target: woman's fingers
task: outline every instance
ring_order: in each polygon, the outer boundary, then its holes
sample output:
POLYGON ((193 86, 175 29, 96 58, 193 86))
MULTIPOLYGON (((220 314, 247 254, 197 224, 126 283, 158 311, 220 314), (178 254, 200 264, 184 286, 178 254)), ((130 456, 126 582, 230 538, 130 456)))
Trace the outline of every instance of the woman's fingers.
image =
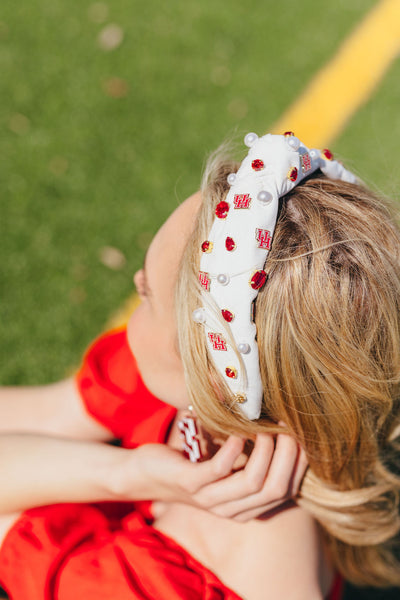
MULTIPOLYGON (((245 496, 240 499, 226 502, 218 505, 211 509, 214 514, 225 517, 233 517, 249 511, 255 511, 256 516, 274 508, 292 496, 292 484, 295 478, 299 448, 296 441, 293 437, 286 434, 278 434, 276 445, 266 478, 261 488, 255 493, 245 496)), ((301 470, 304 468, 302 463, 301 470)))
POLYGON ((196 465, 188 465, 188 475, 185 486, 195 504, 208 509, 215 514, 224 517, 232 517, 239 521, 246 521, 267 512, 272 511, 297 494, 308 465, 306 455, 293 437, 287 434, 278 434, 274 443, 274 436, 270 434, 258 434, 253 450, 244 468, 232 474, 233 466, 243 450, 244 440, 236 436, 230 436, 217 452, 212 459, 196 465))
MULTIPOLYGON (((306 454, 303 448, 300 448, 296 465, 295 466, 292 479, 293 482, 288 495, 288 500, 290 503, 290 498, 294 498, 298 494, 300 487, 308 466, 308 462, 306 454)), ((258 506, 252 509, 235 514, 233 517, 236 521, 243 522, 259 517, 264 513, 269 513, 265 516, 272 516, 274 509, 282 506, 282 501, 280 500, 275 502, 272 502, 264 506, 258 506)))
POLYGON ((262 493, 266 500, 270 499, 272 501, 280 498, 286 497, 291 488, 292 479, 294 467, 296 466, 299 451, 299 447, 296 441, 291 435, 285 434, 278 434, 277 438, 275 451, 268 474, 262 493))
POLYGON ((261 433, 257 435, 253 450, 243 471, 245 479, 244 483, 246 488, 243 493, 247 492, 254 493, 260 490, 264 484, 274 453, 275 445, 274 436, 270 434, 263 434, 261 433))
POLYGON ((259 434, 256 439, 254 448, 244 468, 221 481, 214 482, 204 487, 197 493, 195 498, 197 502, 203 506, 208 508, 225 502, 234 500, 248 496, 260 490, 264 484, 265 478, 267 474, 274 450, 274 443, 273 436, 269 434, 259 434))
POLYGON ((237 436, 230 436, 212 458, 208 461, 200 464, 207 465, 209 471, 210 471, 209 475, 211 480, 225 477, 230 474, 236 461, 243 451, 245 440, 237 436))
POLYGON ((236 436, 230 436, 212 458, 199 464, 188 464, 188 486, 193 494, 197 492, 207 485, 224 478, 232 472, 233 466, 237 459, 243 451, 245 440, 236 436))

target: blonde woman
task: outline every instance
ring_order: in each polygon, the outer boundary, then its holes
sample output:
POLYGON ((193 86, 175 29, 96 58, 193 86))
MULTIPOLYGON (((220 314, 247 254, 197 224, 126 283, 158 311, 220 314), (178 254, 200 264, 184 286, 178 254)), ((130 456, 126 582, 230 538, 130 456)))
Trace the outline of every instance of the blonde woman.
MULTIPOLYGON (((400 585, 400 569, 392 547, 400 526, 398 510, 400 480, 394 469, 398 459, 400 354, 399 317, 400 291, 400 235, 384 202, 344 173, 330 154, 313 154, 291 135, 266 140, 267 155, 239 165, 218 155, 209 163, 201 192, 187 199, 162 226, 146 254, 145 267, 134 278, 142 302, 125 329, 108 333, 93 343, 75 379, 40 388, 3 389, 2 402, 4 481, 1 503, 4 540, 0 550, 0 581, 14 600, 48 598, 68 600, 76 597, 134 599, 316 600, 341 598, 343 578, 360 585, 400 585), (229 282, 243 272, 234 266, 224 272, 203 271, 205 255, 219 254, 215 223, 229 223, 228 214, 240 215, 241 225, 247 218, 250 200, 263 219, 275 201, 279 214, 268 235, 256 233, 257 248, 267 251, 264 267, 246 277, 256 296, 248 305, 247 295, 229 293, 229 282), (258 185, 269 160, 282 170, 277 179, 287 193, 267 192, 237 200, 242 165, 258 185), (256 333, 254 339, 235 338, 242 309, 256 333), (218 287, 238 310, 219 306, 218 287), (256 367, 262 394, 253 393, 252 369, 256 367), (122 448, 99 443, 116 437, 122 440, 122 448), (220 363, 231 347, 233 364, 220 363), (285 160, 299 161, 287 171, 285 160), (220 337, 208 335, 210 326, 220 337)), ((243 225, 222 241, 234 258, 243 225)), ((258 151, 256 136, 248 144, 258 151)))

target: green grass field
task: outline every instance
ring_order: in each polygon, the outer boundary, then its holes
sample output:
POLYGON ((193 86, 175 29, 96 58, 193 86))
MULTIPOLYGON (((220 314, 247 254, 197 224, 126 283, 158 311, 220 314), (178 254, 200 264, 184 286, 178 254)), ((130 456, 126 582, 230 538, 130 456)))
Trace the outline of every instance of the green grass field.
MULTIPOLYGON (((102 2, 48 0, 28 1, 2 0, 0 11, 1 232, 0 377, 1 384, 41 383, 61 378, 78 362, 86 345, 103 329, 109 317, 133 291, 132 275, 140 265, 149 240, 171 210, 198 187, 206 154, 233 132, 240 137, 250 129, 264 134, 375 2, 371 0, 339 0, 330 3, 311 0, 250 2, 213 0, 192 1, 102 2), (119 249, 117 270, 103 264, 106 247, 119 249)), ((400 67, 398 61, 368 103, 362 108, 333 146, 364 179, 398 198, 399 180, 397 143, 400 67)))

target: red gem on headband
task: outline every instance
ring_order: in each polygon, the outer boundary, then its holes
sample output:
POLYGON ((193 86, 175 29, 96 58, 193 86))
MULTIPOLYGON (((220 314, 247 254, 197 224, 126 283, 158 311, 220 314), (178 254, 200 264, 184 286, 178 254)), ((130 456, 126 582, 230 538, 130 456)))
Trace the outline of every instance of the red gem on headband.
POLYGON ((225 246, 227 250, 228 251, 230 252, 236 249, 236 244, 232 237, 227 237, 225 241, 225 246))
POLYGON ((202 243, 201 248, 204 253, 209 253, 211 252, 213 247, 213 243, 208 240, 207 240, 202 243))
POLYGON ((225 373, 227 377, 232 378, 236 378, 237 376, 237 372, 235 368, 233 367, 228 367, 225 369, 225 373))
POLYGON ((260 159, 256 159, 252 161, 252 169, 256 171, 259 171, 263 169, 265 165, 264 166, 264 162, 260 159))
POLYGON ((298 173, 298 169, 296 167, 292 167, 289 171, 287 176, 289 180, 293 182, 297 180, 298 173))
POLYGON ((222 315, 225 320, 226 321, 231 323, 234 318, 234 314, 230 311, 226 309, 222 309, 221 311, 222 315))
POLYGON ((328 149, 323 149, 321 153, 322 157, 326 159, 327 160, 333 160, 333 153, 328 149))
POLYGON ((295 135, 294 132, 290 131, 285 131, 283 135, 286 137, 294 136, 295 135))
POLYGON ((215 211, 216 216, 221 219, 223 219, 227 217, 229 210, 229 205, 226 201, 222 201, 217 204, 215 211))
POLYGON ((265 271, 263 270, 257 270, 253 275, 250 281, 250 285, 253 289, 258 290, 266 283, 267 275, 265 271))

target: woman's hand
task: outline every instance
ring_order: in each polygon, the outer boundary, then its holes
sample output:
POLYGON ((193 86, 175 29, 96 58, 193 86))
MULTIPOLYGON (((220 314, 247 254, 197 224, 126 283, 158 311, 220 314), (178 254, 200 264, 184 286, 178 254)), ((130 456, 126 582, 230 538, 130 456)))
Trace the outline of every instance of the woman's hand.
POLYGON ((307 460, 305 454, 293 437, 286 434, 278 434, 275 443, 273 434, 258 434, 251 455, 242 469, 233 472, 234 465, 243 450, 244 440, 234 436, 229 437, 214 456, 210 459, 198 464, 191 463, 179 452, 161 444, 143 445, 134 451, 135 459, 140 477, 140 486, 133 482, 129 490, 129 458, 124 463, 122 478, 125 482, 123 495, 125 499, 139 499, 136 492, 140 488, 140 497, 166 502, 181 502, 191 504, 220 516, 242 521, 250 520, 272 510, 297 494, 307 467, 307 460))
POLYGON ((244 468, 219 481, 207 484, 200 489, 194 496, 195 501, 215 514, 224 517, 229 517, 242 522, 262 516, 267 517, 271 511, 297 495, 308 465, 306 454, 293 437, 287 434, 277 434, 275 443, 272 434, 258 434, 255 443, 254 448, 244 468))

